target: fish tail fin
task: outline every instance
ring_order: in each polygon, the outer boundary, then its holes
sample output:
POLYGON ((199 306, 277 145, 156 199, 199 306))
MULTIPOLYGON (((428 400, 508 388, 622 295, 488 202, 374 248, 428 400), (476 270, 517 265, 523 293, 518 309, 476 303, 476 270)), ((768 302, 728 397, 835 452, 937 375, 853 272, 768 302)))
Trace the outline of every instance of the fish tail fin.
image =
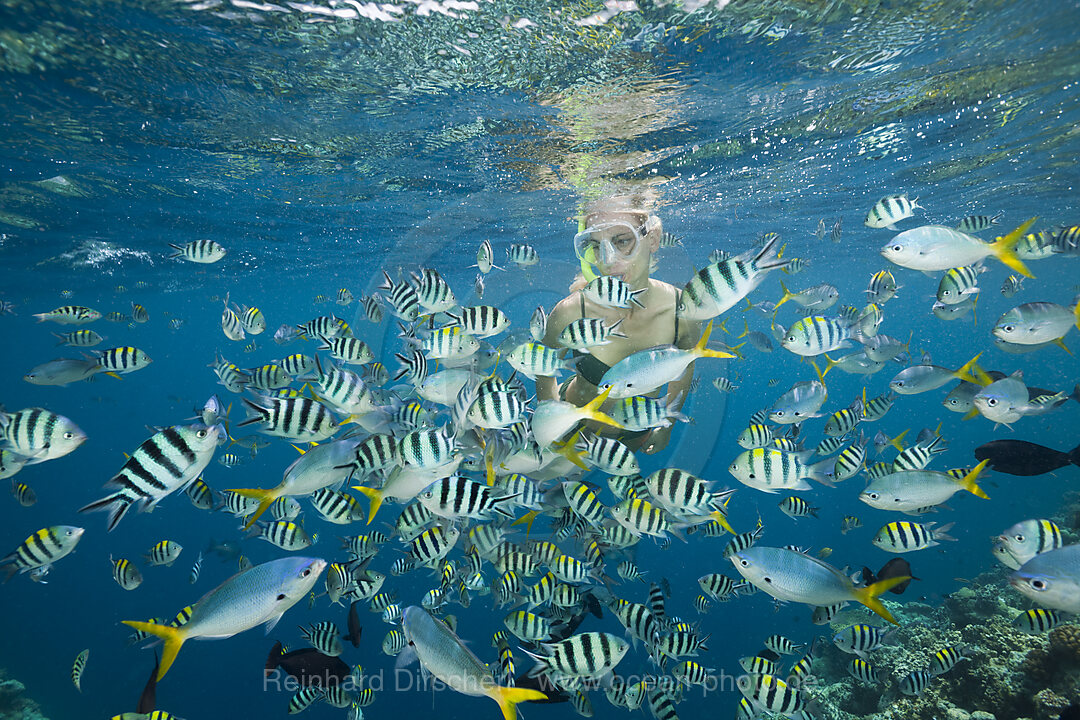
POLYGON ((1033 217, 1006 235, 995 240, 990 247, 992 254, 1005 265, 1026 277, 1035 278, 1015 252, 1016 245, 1030 226, 1036 221, 1038 217, 1033 217))
MULTIPOLYGON (((744 317, 744 331, 734 339, 740 339, 747 336, 750 332, 749 330, 748 323, 744 317)), ((1080 307, 1080 304, 1077 305, 1080 307)), ((59 344, 63 344, 62 342, 59 344)), ((60 337, 62 336, 57 336, 60 337)))
POLYGON ((258 500, 259 504, 255 511, 252 513, 244 527, 244 530, 249 530, 263 513, 278 499, 279 495, 276 488, 268 489, 256 489, 232 489, 228 491, 246 498, 258 500))
POLYGON ((710 320, 697 344, 692 351, 695 356, 703 358, 732 358, 737 356, 732 353, 707 349, 707 344, 713 328, 713 321, 710 320))
POLYGON ((989 499, 989 496, 977 485, 976 481, 990 461, 989 458, 982 461, 958 482, 962 488, 983 499, 989 499))
POLYGON ((948 534, 948 531, 954 528, 955 522, 951 522, 933 530, 934 538, 936 540, 956 541, 956 538, 948 534))
POLYGON ((138 631, 153 635, 161 639, 164 644, 161 661, 158 669, 157 678, 158 682, 164 677, 175 660, 186 638, 185 634, 181 632, 182 628, 176 628, 169 625, 159 624, 137 621, 121 621, 127 625, 138 631))
POLYGON ((613 388, 614 387, 610 387, 580 409, 586 418, 621 429, 624 429, 622 425, 604 413, 599 409, 607 399, 613 388))
POLYGON ((1073 309, 1075 324, 1078 330, 1080 330, 1080 301, 1078 301, 1073 309))
POLYGON ((840 362, 832 359, 827 353, 824 355, 827 362, 826 366, 824 371, 819 373, 822 381, 823 381, 825 377, 832 368, 840 362))
POLYGON ((110 532, 118 525, 132 504, 132 501, 126 497, 119 491, 99 500, 82 507, 77 512, 90 512, 103 510, 108 512, 107 531, 110 532))
POLYGON ((499 704, 504 720, 516 720, 517 716, 516 706, 519 702, 545 700, 549 697, 541 691, 527 688, 495 686, 488 691, 489 696, 499 704))
POLYGON ((814 359, 808 359, 808 361, 814 368, 819 380, 823 387, 825 387, 824 375, 814 359))
POLYGON ((909 576, 900 576, 878 581, 864 588, 855 588, 854 593, 854 599, 881 617, 894 625, 899 625, 892 615, 880 600, 879 596, 896 586, 913 578, 909 576))
POLYGON ((773 311, 773 316, 775 317, 777 309, 795 296, 784 284, 781 279, 780 284, 783 294, 780 300, 775 305, 773 311))
POLYGON ((712 331, 713 326, 713 322, 711 319, 707 324, 703 332, 701 337, 695 347, 695 351, 701 351, 705 349, 712 331))
POLYGON ((382 492, 373 488, 362 486, 354 486, 353 489, 357 490, 363 494, 368 498, 370 503, 367 521, 367 524, 370 525, 382 504, 384 499, 382 492))
POLYGON ((494 448, 488 444, 484 446, 485 453, 484 451, 485 474, 486 484, 490 487, 494 486, 496 476, 494 466, 494 448))
POLYGON ((1080 445, 1079 445, 1069 452, 1068 456, 1070 461, 1075 465, 1080 466, 1080 445))
POLYGON ((577 430, 567 441, 551 443, 556 453, 564 457, 576 466, 589 471, 589 466, 584 463, 582 459, 586 454, 584 451, 577 449, 576 444, 581 435, 581 431, 577 430))
POLYGON ((1074 354, 1069 350, 1064 341, 1064 337, 1060 337, 1052 341, 1052 342, 1060 347, 1065 351, 1071 356, 1074 354))
POLYGON ((910 428, 908 428, 895 437, 889 439, 889 444, 901 452, 905 449, 902 442, 904 438, 910 430, 910 428))
POLYGON ((532 510, 510 523, 511 526, 522 524, 526 524, 526 531, 527 537, 531 532, 531 528, 535 519, 540 515, 539 511, 532 510))
POLYGON ((709 517, 718 523, 727 531, 734 535, 738 534, 729 523, 726 513, 720 510, 715 510, 709 514, 709 517))
POLYGON ((980 380, 981 377, 986 377, 986 374, 980 369, 976 371, 976 375, 972 375, 973 370, 978 367, 977 362, 982 353, 979 353, 957 370, 955 376, 959 379, 978 384, 983 384, 980 380))

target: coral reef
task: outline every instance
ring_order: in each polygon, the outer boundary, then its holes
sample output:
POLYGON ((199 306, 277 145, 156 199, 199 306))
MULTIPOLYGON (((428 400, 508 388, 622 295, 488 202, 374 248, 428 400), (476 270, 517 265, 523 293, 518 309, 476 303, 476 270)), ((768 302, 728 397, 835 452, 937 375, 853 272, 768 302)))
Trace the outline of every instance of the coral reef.
POLYGON ((22 683, 8 675, 6 671, 0 668, 0 720, 48 720, 41 713, 38 705, 25 695, 25 687, 22 683))
MULTIPOLYGON (((891 635, 888 644, 874 651, 868 659, 882 679, 876 684, 863 683, 848 676, 847 667, 852 657, 831 646, 821 648, 814 674, 820 681, 807 687, 822 718, 885 720, 917 719, 924 720, 1054 720, 1070 705, 1080 704, 1080 625, 1063 625, 1046 636, 1030 636, 1012 628, 1012 618, 1028 607, 1020 594, 1001 591, 1007 586, 1005 568, 994 568, 946 598, 939 608, 921 603, 886 603, 901 625, 891 635), (907 697, 899 691, 899 680, 912 671, 929 668, 934 653, 948 646, 962 646, 964 658, 946 673, 934 678, 921 696, 907 697)), ((855 623, 883 626, 882 621, 863 607, 841 611, 829 626, 831 633, 855 623)))

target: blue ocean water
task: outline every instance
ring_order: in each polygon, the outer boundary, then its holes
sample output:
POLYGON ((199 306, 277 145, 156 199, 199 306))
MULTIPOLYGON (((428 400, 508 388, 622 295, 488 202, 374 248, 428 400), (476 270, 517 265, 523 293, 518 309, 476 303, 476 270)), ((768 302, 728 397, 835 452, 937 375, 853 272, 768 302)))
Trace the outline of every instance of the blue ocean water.
MULTIPOLYGON (((562 299, 578 268, 570 245, 582 203, 611 187, 649 188, 658 197, 656 212, 683 245, 660 252, 655 277, 681 287, 714 249, 743 253, 765 232, 777 232, 807 267, 800 275, 772 275, 749 299, 778 301, 780 278, 793 291, 826 281, 839 288, 841 302, 862 306, 869 276, 887 265, 878 252, 894 233, 863 226, 867 210, 883 195, 905 193, 924 207, 900 229, 1001 212, 1000 233, 1038 216, 1034 230, 1078 223, 1077 8, 1075 2, 815 3, 648 3, 624 12, 623 3, 351 3, 141 2, 122 5, 80 0, 62 5, 10 2, 1 7, 0 296, 16 314, 1 316, 0 399, 7 411, 39 405, 73 419, 90 439, 68 457, 25 468, 17 477, 39 496, 33 507, 1 502, 4 552, 41 527, 72 523, 88 528, 76 553, 58 563, 42 585, 18 576, 0 590, 0 660, 51 718, 97 718, 131 710, 153 663, 150 651, 127 647, 123 620, 171 615, 232 574, 236 562, 207 557, 197 586, 187 583, 192 560, 210 539, 240 539, 237 520, 171 496, 153 514, 131 514, 109 535, 102 515, 78 515, 154 427, 180 423, 215 392, 241 409, 206 366, 217 351, 246 368, 314 345, 277 346, 272 331, 340 308, 312 303, 346 286, 358 297, 376 290, 382 272, 437 267, 464 304, 473 303, 476 248, 489 239, 501 266, 509 243, 530 243, 541 255, 538 267, 489 273, 484 296, 524 328, 533 309, 562 299), (70 302, 128 314, 133 300, 151 312, 146 325, 96 323, 108 346, 135 344, 155 360, 146 371, 63 387, 37 387, 20 379, 34 365, 79 351, 60 347, 33 315, 70 302), (186 548, 173 568, 143 568, 144 585, 127 593, 111 580, 109 554, 135 559, 166 537, 186 548), (270 326, 251 353, 222 336, 219 317, 225 295, 263 310, 270 326), (170 259, 170 245, 211 238, 230 250, 224 261, 207 267, 170 259), (84 648, 92 649, 80 695, 70 684, 71 661, 84 648), (838 242, 814 235, 820 221, 842 224, 838 242)), ((891 516, 858 503, 861 479, 803 494, 821 516, 794 521, 778 511, 779 497, 739 486, 727 472, 746 420, 814 369, 779 347, 767 354, 746 347, 744 360, 698 362, 700 382, 666 452, 643 461, 645 471, 676 465, 735 488, 730 520, 739 531, 763 523, 766 544, 830 548, 837 567, 878 567, 891 557, 868 541, 891 516), (739 386, 731 395, 717 394, 710 381, 724 372, 739 386), (840 520, 853 513, 865 527, 841 536, 840 520)), ((974 317, 945 324, 930 313, 938 278, 891 266, 902 290, 884 309, 883 333, 911 340, 911 355, 954 369, 981 351, 983 368, 1022 373, 1030 385, 1069 392, 1080 379, 1077 358, 1056 347, 1014 356, 994 348, 990 331, 999 315, 1021 302, 1049 301, 1072 306, 1080 278, 1075 255, 1031 262, 1034 275, 1011 300, 997 291, 1011 270, 989 259, 974 317)), ((700 574, 733 571, 720 554, 726 540, 692 537, 664 548, 645 540, 634 557, 651 580, 669 580, 668 612, 694 621, 712 638, 702 664, 730 673, 774 631, 806 643, 821 633, 803 605, 774 606, 764 594, 738 598, 700 617, 692 607, 700 574)), ((1021 519, 1052 515, 1079 478, 1072 467, 1027 479, 995 474, 985 485, 992 501, 957 496, 938 522, 956 522, 956 542, 907 556, 921 579, 902 597, 935 603, 993 564, 987 538, 1021 519)), ((289 694, 265 689, 261 669, 272 640, 256 629, 227 640, 190 643, 158 690, 159 707, 185 718, 285 715, 289 694)), ((1027 439, 1064 451, 1080 443, 1077 403, 1004 429, 943 410, 944 389, 900 399, 878 428, 891 435, 939 426, 950 446, 937 467, 972 466, 974 447, 995 438, 1027 439)), ((343 657, 386 683, 367 715, 435 712, 450 718, 497 711, 489 700, 414 691, 393 692, 393 662, 378 649, 388 626, 370 612, 362 645, 343 657)), ((236 469, 211 463, 204 478, 213 488, 270 487, 297 454, 286 442, 278 440, 236 469)), ((497 661, 487 642, 504 617, 485 597, 451 611, 479 657, 497 661)), ((830 372, 828 411, 883 393, 898 364, 869 377, 830 372)), ((395 321, 369 324, 353 304, 344 316, 390 369, 401 346, 395 321)), ((291 609, 270 636, 301 648, 297 625, 346 616, 322 600, 291 609)), ((684 717, 733 712, 738 693, 689 694, 678 710, 684 717)), ((386 581, 404 604, 417 604, 435 580, 422 571, 386 581)), ((731 345, 743 327, 769 332, 767 318, 733 309, 725 323, 731 345)), ((339 528, 311 519, 323 539, 307 553, 335 559, 339 528)), ((284 554, 261 540, 242 540, 244 554, 258 564, 284 554)), ((623 674, 655 672, 639 648, 618 667, 623 674)), ((570 714, 568 705, 523 708, 529 719, 570 714)), ((384 573, 400 554, 395 541, 374 562, 384 573)), ((316 704, 308 717, 341 717, 345 711, 316 704)), ((611 616, 583 627, 622 634, 611 616)), ((593 692, 596 716, 621 713, 593 692)), ((790 302, 776 316, 786 326, 799 316, 790 302)), ((644 602, 642 586, 625 589, 627 599, 644 602)))

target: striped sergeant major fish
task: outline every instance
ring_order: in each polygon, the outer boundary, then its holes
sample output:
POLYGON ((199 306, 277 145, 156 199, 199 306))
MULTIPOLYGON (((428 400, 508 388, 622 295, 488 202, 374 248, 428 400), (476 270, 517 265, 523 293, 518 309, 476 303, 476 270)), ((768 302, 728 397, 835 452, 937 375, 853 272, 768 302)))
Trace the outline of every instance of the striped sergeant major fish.
POLYGON ((1000 211, 995 216, 981 215, 970 215, 963 218, 955 228, 961 232, 972 234, 988 229, 993 225, 999 225, 999 220, 1003 215, 1005 211, 1000 211))
POLYGON ((65 417, 41 408, 27 408, 11 413, 4 413, 0 405, 0 440, 12 454, 26 459, 20 465, 31 465, 62 457, 73 451, 85 441, 87 436, 75 423, 65 417))
POLYGON ((190 425, 168 427, 154 434, 137 448, 117 474, 103 486, 116 492, 81 508, 78 512, 108 511, 107 528, 111 533, 132 505, 138 505, 140 512, 150 511, 164 498, 176 491, 184 489, 200 475, 210 462, 221 438, 226 432, 222 424, 207 426, 201 422, 190 425))
POLYGON ((385 282, 377 288, 388 293, 386 299, 390 306, 391 313, 396 317, 407 322, 417 320, 420 306, 417 292, 409 282, 403 281, 395 283, 387 273, 383 271, 385 282))
POLYGON ((782 680, 770 674, 744 675, 738 679, 737 686, 743 695, 757 710, 781 714, 787 716, 791 716, 805 709, 806 703, 798 688, 789 685, 782 680))
POLYGON ((189 242, 183 245, 169 244, 176 252, 168 257, 173 258, 179 257, 187 261, 203 264, 211 264, 219 261, 227 255, 227 250, 215 241, 202 239, 189 242))
POLYGON ((676 312, 680 318, 704 320, 720 315, 736 305, 761 283, 769 271, 786 267, 790 260, 780 258, 777 254, 778 235, 772 235, 761 249, 732 258, 708 265, 697 273, 685 286, 676 312))
POLYGON ((3 582, 8 582, 15 573, 34 572, 43 569, 45 574, 53 563, 71 553, 81 539, 85 529, 72 526, 51 526, 40 530, 31 535, 12 552, 0 560, 0 566, 7 572, 3 582))
POLYGON ((556 678, 577 679, 599 679, 611 671, 623 659, 631 645, 625 640, 612 634, 597 632, 588 632, 572 636, 559 642, 543 644, 544 655, 525 652, 540 663, 538 672, 552 675, 556 678))
POLYGON ((78 325, 94 322, 102 317, 102 313, 86 306, 66 305, 45 313, 40 313, 33 315, 40 322, 52 321, 59 324, 78 325))
POLYGON ((285 398, 277 398, 258 395, 255 401, 243 398, 244 403, 249 407, 250 417, 236 426, 241 427, 252 424, 260 424, 259 430, 265 434, 303 442, 320 442, 334 435, 338 429, 338 424, 329 409, 319 402, 305 397, 285 398))
POLYGON ((906 195, 893 195, 882 198, 870 210, 865 220, 865 226, 872 228, 885 228, 896 231, 895 223, 913 216, 915 208, 922 209, 918 204, 918 197, 910 201, 906 195))
POLYGON ((100 351, 97 360, 98 365, 105 372, 113 374, 125 374, 145 368, 153 361, 146 352, 130 346, 123 346, 100 351))
POLYGON ((533 700, 546 700, 548 696, 538 690, 500 686, 492 682, 489 668, 470 651, 447 624, 435 618, 421 607, 411 606, 404 609, 402 626, 405 639, 421 666, 428 672, 454 690, 464 695, 489 697, 499 704, 504 720, 516 720, 516 705, 521 702, 533 700))

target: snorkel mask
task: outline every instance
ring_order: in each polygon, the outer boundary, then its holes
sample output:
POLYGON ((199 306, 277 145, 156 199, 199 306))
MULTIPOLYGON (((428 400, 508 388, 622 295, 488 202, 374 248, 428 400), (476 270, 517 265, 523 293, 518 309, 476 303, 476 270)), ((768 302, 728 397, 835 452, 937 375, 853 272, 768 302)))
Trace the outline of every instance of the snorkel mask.
POLYGON ((646 238, 655 220, 650 214, 641 225, 635 226, 631 221, 617 220, 598 222, 586 227, 586 218, 579 219, 579 231, 574 238, 575 253, 579 260, 584 277, 590 282, 598 276, 600 266, 609 266, 621 260, 629 262, 638 256, 647 242, 646 238))

